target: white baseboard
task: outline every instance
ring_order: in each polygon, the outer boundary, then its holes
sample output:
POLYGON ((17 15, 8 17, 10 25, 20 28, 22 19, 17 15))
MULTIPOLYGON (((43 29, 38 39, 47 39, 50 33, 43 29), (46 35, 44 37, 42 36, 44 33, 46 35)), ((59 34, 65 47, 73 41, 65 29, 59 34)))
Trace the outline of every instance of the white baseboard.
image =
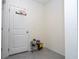
POLYGON ((53 49, 51 49, 47 47, 46 48, 59 54, 63 56, 65 56, 65 54, 53 49))

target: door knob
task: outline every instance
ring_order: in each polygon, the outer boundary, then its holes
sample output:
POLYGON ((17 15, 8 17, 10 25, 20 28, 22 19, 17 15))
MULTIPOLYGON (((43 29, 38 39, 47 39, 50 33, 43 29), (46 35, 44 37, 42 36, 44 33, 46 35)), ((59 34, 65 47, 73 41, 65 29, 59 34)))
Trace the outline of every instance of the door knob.
POLYGON ((30 31, 26 31, 27 35, 29 32, 30 31))

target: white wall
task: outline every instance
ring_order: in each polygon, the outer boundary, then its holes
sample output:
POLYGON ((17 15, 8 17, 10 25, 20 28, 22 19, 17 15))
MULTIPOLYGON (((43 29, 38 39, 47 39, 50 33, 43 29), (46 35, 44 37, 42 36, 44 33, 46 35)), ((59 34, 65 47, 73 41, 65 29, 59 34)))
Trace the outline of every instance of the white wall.
POLYGON ((77 28, 77 12, 78 14, 77 9, 77 0, 65 0, 64 3, 64 8, 65 6, 64 10, 65 14, 64 13, 65 19, 65 45, 66 51, 65 49, 66 53, 65 51, 66 59, 78 59, 78 49, 77 51, 78 47, 78 44, 77 31, 78 33, 77 28))
POLYGON ((41 39, 43 39, 43 34, 42 29, 43 31, 42 27, 43 29, 43 6, 42 5, 35 2, 31 0, 12 0, 14 1, 10 0, 6 0, 6 4, 4 4, 3 18, 3 25, 4 23, 3 27, 4 31, 3 29, 3 36, 4 34, 3 39, 3 53, 2 54, 4 55, 2 55, 4 59, 7 55, 8 57, 8 42, 9 44, 8 39, 9 39, 8 36, 8 32, 9 24, 8 26, 9 18, 9 8, 12 6, 10 5, 22 8, 26 8, 27 12, 26 23, 28 23, 28 27, 27 27, 30 34, 30 39, 29 37, 30 40, 34 38, 39 39, 43 40, 41 39))
POLYGON ((46 19, 45 17, 46 21, 47 19, 46 23, 47 21, 46 25, 47 29, 46 27, 47 31, 46 29, 46 46, 47 48, 52 50, 62 55, 65 55, 65 45, 64 32, 64 1, 62 0, 52 0, 51 2, 50 0, 50 4, 49 2, 45 7, 45 11, 46 9, 45 13, 46 11, 45 15, 46 19))

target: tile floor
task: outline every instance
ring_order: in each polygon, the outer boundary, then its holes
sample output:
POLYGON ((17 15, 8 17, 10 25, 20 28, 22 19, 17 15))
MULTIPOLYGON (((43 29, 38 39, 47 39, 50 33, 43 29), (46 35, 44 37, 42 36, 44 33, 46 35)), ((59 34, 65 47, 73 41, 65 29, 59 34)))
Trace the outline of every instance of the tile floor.
POLYGON ((10 56, 7 58, 5 59, 65 59, 65 57, 55 52, 45 48, 39 51, 36 51, 32 53, 33 52, 26 52, 14 55, 10 56))

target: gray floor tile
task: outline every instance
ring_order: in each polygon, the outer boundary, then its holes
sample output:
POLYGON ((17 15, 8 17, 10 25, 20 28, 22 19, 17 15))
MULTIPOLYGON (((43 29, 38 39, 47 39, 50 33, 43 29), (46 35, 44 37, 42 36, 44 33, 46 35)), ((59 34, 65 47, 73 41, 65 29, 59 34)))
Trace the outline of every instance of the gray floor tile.
POLYGON ((34 53, 30 52, 25 52, 20 54, 12 55, 14 56, 10 56, 6 59, 65 59, 65 57, 59 54, 48 49, 44 48, 43 50, 32 52, 34 53))

